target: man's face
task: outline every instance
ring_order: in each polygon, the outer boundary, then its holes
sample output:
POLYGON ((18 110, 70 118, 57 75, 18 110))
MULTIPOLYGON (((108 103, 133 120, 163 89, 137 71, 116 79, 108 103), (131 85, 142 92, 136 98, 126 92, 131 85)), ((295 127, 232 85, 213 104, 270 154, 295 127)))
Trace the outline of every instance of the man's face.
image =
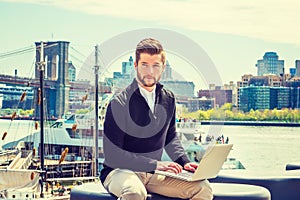
POLYGON ((162 56, 161 54, 157 54, 151 55, 147 53, 141 53, 140 55, 140 59, 137 64, 135 61, 135 68, 137 72, 137 80, 143 88, 144 88, 149 91, 153 90, 155 84, 160 80, 161 76, 162 73, 165 67, 162 61, 162 56))

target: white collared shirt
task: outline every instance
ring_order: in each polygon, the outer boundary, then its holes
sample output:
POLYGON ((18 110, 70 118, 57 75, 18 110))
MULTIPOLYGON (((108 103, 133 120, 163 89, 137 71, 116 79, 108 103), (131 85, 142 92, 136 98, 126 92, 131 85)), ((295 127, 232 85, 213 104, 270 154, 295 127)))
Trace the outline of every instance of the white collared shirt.
POLYGON ((140 91, 141 95, 143 96, 148 104, 148 105, 150 108, 152 112, 153 113, 154 113, 155 97, 156 94, 155 93, 156 85, 154 88, 151 92, 148 91, 139 85, 138 84, 140 91))

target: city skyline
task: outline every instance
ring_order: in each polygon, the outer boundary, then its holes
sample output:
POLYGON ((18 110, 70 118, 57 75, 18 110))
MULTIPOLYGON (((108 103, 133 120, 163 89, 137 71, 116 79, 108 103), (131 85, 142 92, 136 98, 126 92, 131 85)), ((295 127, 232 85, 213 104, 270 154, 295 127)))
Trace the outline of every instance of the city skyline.
MULTIPOLYGON (((93 51, 96 44, 100 44, 119 34, 129 31, 146 28, 154 28, 171 30, 184 35, 194 41, 204 50, 214 63, 223 83, 238 82, 243 74, 257 74, 256 62, 263 57, 264 53, 269 51, 276 52, 280 60, 285 60, 286 72, 295 67, 295 61, 300 59, 300 41, 297 33, 299 28, 296 24, 300 17, 297 15, 299 8, 297 1, 279 1, 275 4, 266 0, 246 2, 232 1, 228 2, 216 1, 211 2, 197 1, 178 1, 174 0, 164 1, 151 1, 146 9, 139 5, 137 1, 126 2, 118 1, 105 2, 83 1, 70 1, 65 2, 55 1, 30 1, 14 0, 14 1, 0 1, 1 21, 0 54, 25 47, 32 46, 38 41, 70 41, 71 50, 69 60, 80 70, 82 64, 93 51), (155 9, 159 14, 151 16, 150 9, 155 9), (174 6, 169 6, 170 2, 174 6), (178 18, 178 13, 182 14, 178 18)), ((34 65, 34 49, 32 52, 0 60, 0 73, 13 74, 15 69, 19 70, 19 75, 30 76, 32 72, 29 67, 34 65)), ((170 63, 174 70, 181 68, 182 64, 176 59, 170 63)), ((188 69, 190 76, 194 74, 188 69)))

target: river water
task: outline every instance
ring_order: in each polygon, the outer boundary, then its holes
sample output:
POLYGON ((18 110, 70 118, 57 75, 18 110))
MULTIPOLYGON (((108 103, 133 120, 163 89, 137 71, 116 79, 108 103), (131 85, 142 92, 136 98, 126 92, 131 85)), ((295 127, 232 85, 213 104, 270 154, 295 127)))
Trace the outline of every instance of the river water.
MULTIPOLYGON (((217 128, 224 137, 229 137, 229 143, 234 144, 233 148, 228 157, 233 157, 241 161, 241 162, 246 168, 246 169, 270 172, 270 171, 277 172, 285 170, 286 163, 300 162, 300 127, 278 127, 256 126, 221 126, 217 128)), ((4 141, 0 140, 0 147, 7 142, 15 140, 27 135, 31 131, 33 131, 33 126, 28 126, 29 122, 33 125, 33 121, 15 121, 11 124, 11 120, 0 120, 0 137, 1 139, 4 132, 8 130, 8 134, 4 141)), ((202 130, 207 132, 212 128, 208 125, 202 126, 202 130)))
MULTIPOLYGON (((228 157, 233 157, 241 161, 241 162, 245 167, 247 169, 254 170, 258 170, 264 172, 277 172, 285 170, 286 164, 294 162, 300 162, 300 127, 284 127, 262 126, 221 126, 221 132, 225 137, 229 137, 229 143, 234 144, 233 149, 230 153, 228 157)), ((203 130, 207 130, 210 126, 203 126, 203 130)))

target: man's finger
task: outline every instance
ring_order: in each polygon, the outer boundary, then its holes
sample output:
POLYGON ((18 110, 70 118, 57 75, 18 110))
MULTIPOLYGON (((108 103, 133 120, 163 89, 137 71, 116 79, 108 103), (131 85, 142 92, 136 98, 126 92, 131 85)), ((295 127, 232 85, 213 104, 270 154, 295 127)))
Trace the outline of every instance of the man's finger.
POLYGON ((167 166, 176 173, 180 173, 182 171, 182 167, 178 164, 176 163, 172 163, 167 166))
POLYGON ((189 171, 194 172, 198 166, 199 165, 195 165, 191 163, 189 163, 185 165, 184 168, 184 169, 189 171))
POLYGON ((198 164, 196 163, 190 163, 191 166, 196 169, 197 167, 198 169, 198 164))

